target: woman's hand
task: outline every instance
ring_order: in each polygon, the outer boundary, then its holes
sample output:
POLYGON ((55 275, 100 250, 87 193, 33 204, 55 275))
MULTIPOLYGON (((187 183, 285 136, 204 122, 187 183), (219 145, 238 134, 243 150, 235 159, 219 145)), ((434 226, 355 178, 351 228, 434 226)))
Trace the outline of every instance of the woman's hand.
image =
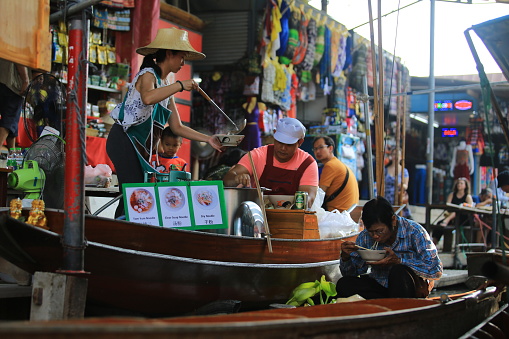
POLYGON ((207 143, 213 147, 215 149, 221 152, 225 149, 225 148, 226 147, 221 144, 217 135, 213 135, 208 138, 207 143))
POLYGON ((188 91, 195 90, 198 88, 198 84, 193 80, 192 79, 188 80, 181 80, 181 82, 183 86, 183 90, 188 91))
POLYGON ((371 265, 392 265, 401 264, 401 260, 390 247, 385 247, 384 249, 386 250, 387 254, 384 258, 378 261, 374 262, 370 262, 371 265))
POLYGON ((350 258, 351 253, 357 250, 358 248, 354 242, 350 241, 346 241, 341 244, 341 259, 344 261, 348 261, 350 258))

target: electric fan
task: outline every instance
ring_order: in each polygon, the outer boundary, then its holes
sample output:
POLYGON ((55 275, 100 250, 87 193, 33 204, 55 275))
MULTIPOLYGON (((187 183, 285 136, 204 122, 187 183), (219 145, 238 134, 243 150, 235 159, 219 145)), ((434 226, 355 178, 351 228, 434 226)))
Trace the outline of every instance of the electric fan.
POLYGON ((64 141, 60 137, 53 134, 46 134, 35 141, 27 150, 24 157, 24 163, 33 160, 37 163, 40 169, 44 171, 46 178, 41 199, 45 200, 45 204, 47 208, 63 209, 64 199, 64 185, 65 163, 64 141))
POLYGON ((24 162, 22 168, 14 171, 8 175, 8 187, 27 193, 24 197, 26 199, 40 199, 41 191, 44 186, 45 180, 45 175, 44 171, 40 169, 37 162, 33 160, 29 160, 24 162))
POLYGON ((34 78, 27 89, 23 105, 22 115, 24 119, 24 127, 27 135, 32 142, 35 142, 45 126, 49 126, 57 130, 63 138, 65 130, 64 122, 64 118, 66 99, 66 93, 65 86, 53 75, 49 73, 43 73, 34 78))

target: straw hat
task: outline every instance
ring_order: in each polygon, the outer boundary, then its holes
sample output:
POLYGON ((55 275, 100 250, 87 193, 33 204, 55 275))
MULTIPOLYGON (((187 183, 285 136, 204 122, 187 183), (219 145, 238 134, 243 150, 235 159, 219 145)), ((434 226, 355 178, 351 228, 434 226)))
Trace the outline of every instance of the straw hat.
POLYGON ((163 49, 188 52, 185 58, 187 60, 200 60, 206 57, 204 54, 197 51, 193 48, 189 41, 187 31, 174 28, 162 28, 164 29, 159 29, 155 38, 148 46, 140 47, 136 50, 137 53, 145 56, 156 52, 160 49, 163 49))

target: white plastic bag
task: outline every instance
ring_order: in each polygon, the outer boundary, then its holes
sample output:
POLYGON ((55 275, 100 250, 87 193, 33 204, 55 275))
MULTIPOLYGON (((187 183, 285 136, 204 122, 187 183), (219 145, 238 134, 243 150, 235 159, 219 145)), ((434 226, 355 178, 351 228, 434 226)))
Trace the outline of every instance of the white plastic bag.
POLYGON ((325 210, 321 217, 318 217, 318 224, 319 228, 320 238, 326 238, 343 237, 353 233, 358 232, 359 226, 351 217, 347 211, 340 212, 336 209, 330 212, 325 210))
POLYGON ((112 171, 109 165, 105 164, 98 164, 95 168, 89 165, 85 166, 84 179, 85 185, 93 185, 97 187, 109 187, 111 183, 112 171))
POLYGON ((315 199, 310 209, 311 211, 315 211, 318 212, 321 208, 323 211, 322 205, 325 197, 325 193, 319 186, 318 188, 315 199))

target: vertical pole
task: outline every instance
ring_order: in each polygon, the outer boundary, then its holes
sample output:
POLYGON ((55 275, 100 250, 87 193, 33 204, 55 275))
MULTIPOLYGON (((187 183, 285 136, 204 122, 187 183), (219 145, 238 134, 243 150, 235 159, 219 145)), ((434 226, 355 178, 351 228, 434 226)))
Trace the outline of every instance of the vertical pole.
POLYGON ((363 78, 363 89, 366 100, 364 100, 365 121, 366 141, 367 164, 368 178, 368 182, 369 200, 375 198, 374 189, 373 158, 372 149, 371 128, 370 126, 371 116, 369 108, 368 92, 367 77, 366 74, 363 78))
POLYGON ((322 11, 326 13, 327 11, 327 6, 329 1, 327 0, 322 0, 321 3, 321 5, 322 11))
POLYGON ((84 267, 84 168, 85 146, 86 92, 86 82, 88 70, 87 58, 88 46, 88 22, 81 12, 70 18, 69 24, 69 48, 66 126, 66 149, 64 191, 65 195, 64 208, 64 227, 62 243, 63 247, 63 261, 62 273, 83 273, 84 267))
POLYGON ((384 117, 385 119, 384 108, 384 58, 382 42, 382 33, 381 0, 378 0, 378 54, 379 74, 378 78, 379 84, 378 88, 379 96, 378 94, 379 104, 378 106, 379 110, 378 114, 379 116, 379 120, 377 136, 377 152, 379 156, 379 160, 376 165, 377 169, 377 185, 378 195, 385 196, 385 189, 384 154, 385 146, 384 142, 385 124, 384 117))
POLYGON ((435 81, 434 72, 434 42, 435 20, 435 0, 430 0, 430 64, 429 87, 430 91, 428 101, 428 129, 427 148, 426 185, 428 189, 427 200, 428 205, 432 204, 433 173, 433 153, 434 147, 433 143, 434 139, 434 129, 433 125, 434 121, 435 81))
POLYGON ((370 28, 371 51, 372 57, 373 80, 374 114, 375 128, 374 126, 375 140, 375 164, 376 168, 375 173, 375 177, 377 184, 377 195, 382 195, 385 193, 380 191, 379 187, 379 183, 383 180, 381 174, 380 169, 378 165, 381 161, 383 165, 383 157, 380 157, 381 149, 383 153, 383 127, 382 130, 382 136, 380 139, 380 131, 379 127, 380 123, 380 117, 382 114, 382 122, 383 120, 383 107, 382 110, 379 107, 379 102, 378 95, 379 97, 378 86, 378 78, 379 74, 377 70, 376 59, 376 52, 374 38, 374 31, 371 0, 368 0, 368 5, 370 28))

